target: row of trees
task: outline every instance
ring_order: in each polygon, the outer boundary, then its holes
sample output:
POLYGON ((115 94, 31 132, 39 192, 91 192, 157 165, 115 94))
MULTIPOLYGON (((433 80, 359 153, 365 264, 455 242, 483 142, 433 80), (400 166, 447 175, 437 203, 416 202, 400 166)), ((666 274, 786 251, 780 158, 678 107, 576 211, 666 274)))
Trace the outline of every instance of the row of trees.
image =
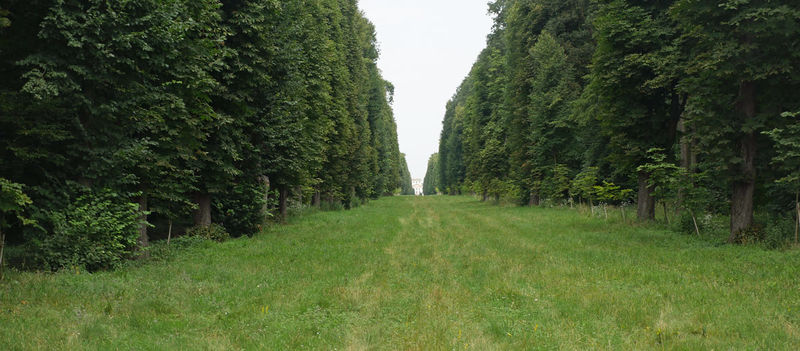
POLYGON ((438 153, 434 153, 429 159, 426 173, 423 184, 423 195, 436 195, 440 193, 439 178, 440 170, 439 157, 438 153))
POLYGON ((489 5, 496 21, 486 46, 469 74, 447 106, 438 155, 440 189, 452 194, 467 191, 497 196, 510 195, 522 204, 597 196, 594 188, 613 188, 618 185, 636 190, 635 199, 618 198, 618 202, 635 200, 639 219, 654 220, 657 200, 694 211, 730 212, 730 242, 738 241, 753 229, 755 208, 774 214, 794 213, 799 186, 797 129, 800 101, 800 8, 792 1, 676 0, 641 2, 626 0, 496 0, 489 5))
POLYGON ((378 56, 374 28, 358 9, 356 0, 166 0, 109 1, 95 0, 11 0, 2 2, 0 40, 0 176, 22 186, 33 202, 26 210, 37 225, 24 227, 20 221, 10 221, 9 240, 41 247, 72 225, 77 211, 92 214, 82 205, 109 202, 135 203, 139 218, 137 247, 148 246, 150 223, 169 223, 155 228, 171 232, 173 221, 204 227, 216 222, 236 235, 252 233, 273 213, 285 218, 290 201, 318 206, 323 202, 349 208, 369 198, 393 194, 411 183, 404 156, 400 153, 391 105, 394 87, 382 78, 376 63, 378 56))

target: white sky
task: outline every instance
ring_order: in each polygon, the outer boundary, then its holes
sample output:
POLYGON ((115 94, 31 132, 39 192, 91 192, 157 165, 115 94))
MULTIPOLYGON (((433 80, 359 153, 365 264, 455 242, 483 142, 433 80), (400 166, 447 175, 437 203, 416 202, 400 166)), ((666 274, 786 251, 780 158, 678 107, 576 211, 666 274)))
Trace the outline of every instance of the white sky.
POLYGON ((427 169, 427 162, 430 155, 438 151, 438 143, 446 104, 467 74, 483 48, 492 25, 492 20, 488 13, 488 0, 359 0, 360 7, 376 28, 381 55, 378 65, 386 79, 395 85, 394 113, 398 126, 398 133, 401 152, 405 153, 412 178, 423 178, 427 169))

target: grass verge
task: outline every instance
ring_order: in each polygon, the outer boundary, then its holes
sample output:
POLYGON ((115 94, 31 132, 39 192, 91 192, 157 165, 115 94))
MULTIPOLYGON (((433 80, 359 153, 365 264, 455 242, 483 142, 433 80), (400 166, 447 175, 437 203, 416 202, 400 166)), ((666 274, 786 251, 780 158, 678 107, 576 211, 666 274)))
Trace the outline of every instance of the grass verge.
POLYGON ((96 274, 65 272, 54 274, 11 272, 0 284, 0 338, 4 349, 451 349, 800 349, 800 252, 722 245, 657 228, 589 218, 574 211, 489 205, 465 197, 386 198, 347 212, 316 212, 293 219, 290 225, 275 227, 255 237, 234 240, 220 244, 209 242, 193 245, 168 260, 96 274))

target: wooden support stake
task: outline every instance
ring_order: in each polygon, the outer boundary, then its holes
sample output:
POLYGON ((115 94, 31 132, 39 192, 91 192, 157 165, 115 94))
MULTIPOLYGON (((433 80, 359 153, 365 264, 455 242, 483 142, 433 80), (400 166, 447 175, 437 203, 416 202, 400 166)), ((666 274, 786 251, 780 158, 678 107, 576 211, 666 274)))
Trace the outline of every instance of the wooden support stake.
POLYGON ((797 220, 795 224, 796 224, 795 237, 795 245, 798 245, 798 235, 800 231, 800 192, 799 190, 796 194, 796 203, 795 201, 796 207, 797 216, 796 218, 797 220))
POLYGON ((172 228, 173 224, 172 219, 170 219, 169 222, 168 237, 167 242, 168 246, 170 244, 172 228))
POLYGON ((5 234, 1 232, 0 233, 0 280, 2 280, 4 276, 3 265, 4 261, 3 260, 4 249, 5 243, 5 234))
POLYGON ((697 235, 700 236, 700 232, 697 224, 696 217, 691 209, 689 211, 691 216, 693 220, 694 225, 697 235))

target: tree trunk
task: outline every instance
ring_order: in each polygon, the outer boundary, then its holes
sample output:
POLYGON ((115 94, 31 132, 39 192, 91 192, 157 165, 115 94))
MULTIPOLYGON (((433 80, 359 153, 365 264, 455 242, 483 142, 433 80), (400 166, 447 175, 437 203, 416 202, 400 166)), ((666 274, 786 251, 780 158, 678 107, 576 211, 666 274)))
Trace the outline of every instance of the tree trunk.
POLYGON ((682 137, 680 138, 681 160, 681 167, 687 170, 691 169, 697 162, 697 154, 694 150, 695 143, 693 138, 688 135, 688 131, 685 125, 685 122, 681 119, 678 124, 677 130, 681 132, 682 137))
POLYGON ((649 175, 645 172, 639 172, 638 183, 637 218, 642 221, 651 221, 655 219, 655 199, 652 195, 654 189, 648 185, 649 175))
MULTIPOLYGON (((688 171, 692 166, 692 150, 691 141, 688 135, 684 120, 681 118, 678 123, 677 129, 680 133, 680 164, 682 168, 688 171)), ((677 197, 676 212, 679 216, 684 199, 685 195, 682 190, 679 190, 677 197)))
POLYGON ((303 204, 303 193, 302 186, 296 186, 294 190, 298 204, 303 204))
POLYGON ((529 205, 532 206, 539 206, 540 202, 540 198, 537 191, 531 191, 529 197, 530 195, 529 201, 529 205))
POLYGON ((315 207, 319 208, 321 205, 321 193, 318 191, 316 191, 312 199, 312 206, 315 207))
POLYGON ((81 177, 78 178, 77 182, 85 187, 90 188, 92 187, 93 183, 90 179, 81 176, 81 177))
POLYGON ((270 185, 270 181, 268 176, 263 176, 263 175, 259 177, 259 181, 261 182, 264 187, 264 191, 263 204, 261 211, 261 215, 265 223, 269 216, 269 203, 270 185))
POLYGON ((211 198, 209 194, 198 192, 194 194, 194 201, 198 207, 195 211, 194 216, 194 222, 195 226, 206 227, 210 226, 212 222, 211 213, 211 198))
POLYGON ((2 280, 4 276, 4 270, 3 266, 4 262, 3 259, 5 243, 5 235, 2 231, 2 228, 0 228, 0 280, 2 280))
POLYGON ((494 196, 494 201, 496 204, 499 203, 500 199, 500 195, 499 193, 495 193, 494 196))
MULTIPOLYGON (((754 132, 748 132, 739 140, 741 163, 736 171, 736 179, 733 184, 731 203, 731 221, 729 243, 737 242, 740 238, 740 234, 752 227, 754 206, 753 201, 755 189, 756 173, 755 160, 757 148, 756 136, 754 132)), ((755 96, 755 87, 754 82, 741 82, 739 100, 736 105, 737 112, 742 114, 746 121, 755 118, 756 107, 755 96)))
POLYGON ((279 208, 280 218, 281 222, 285 222, 288 216, 288 208, 287 204, 289 193, 288 187, 282 186, 280 189, 279 204, 279 208))
POLYGON ((668 207, 666 202, 664 202, 662 203, 665 217, 665 219, 668 225, 671 224, 670 218, 668 214, 668 207))
POLYGON ((753 201, 755 186, 754 181, 736 181, 734 185, 731 203, 731 231, 728 241, 732 243, 738 241, 742 232, 747 230, 752 227, 754 206, 753 201))
POLYGON ((487 200, 488 196, 488 194, 486 190, 483 190, 482 194, 482 198, 481 201, 484 202, 487 200))
POLYGON ((346 205, 346 209, 351 210, 349 209, 353 209, 353 204, 356 198, 356 191, 354 186, 351 186, 350 189, 350 193, 347 204, 346 205))
POLYGON ((139 248, 142 249, 149 245, 148 230, 147 218, 148 204, 148 198, 146 194, 144 194, 138 198, 140 218, 139 234, 138 243, 139 248))
MULTIPOLYGON (((795 202, 796 212, 797 218, 796 216, 795 245, 798 245, 798 237, 800 233, 800 192, 799 190, 796 194, 796 200, 795 202)), ((0 257, 1 259, 1 254, 0 257)))

